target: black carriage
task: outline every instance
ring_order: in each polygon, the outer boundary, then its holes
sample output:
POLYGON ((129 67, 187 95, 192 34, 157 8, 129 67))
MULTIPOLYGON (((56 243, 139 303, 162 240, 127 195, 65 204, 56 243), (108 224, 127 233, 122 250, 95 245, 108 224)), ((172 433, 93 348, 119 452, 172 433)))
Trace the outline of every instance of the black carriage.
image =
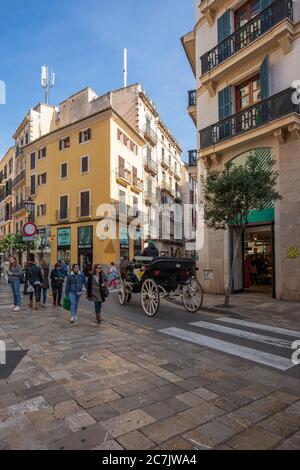
POLYGON ((121 276, 121 281, 119 293, 119 300, 122 305, 131 300, 132 294, 140 294, 142 306, 144 311, 147 316, 152 317, 157 314, 160 304, 160 300, 164 299, 172 301, 181 301, 188 312, 195 313, 201 308, 203 301, 203 292, 200 284, 196 278, 196 265, 194 260, 186 258, 175 258, 161 257, 156 259, 141 257, 136 257, 133 261, 121 264, 120 272, 121 276))

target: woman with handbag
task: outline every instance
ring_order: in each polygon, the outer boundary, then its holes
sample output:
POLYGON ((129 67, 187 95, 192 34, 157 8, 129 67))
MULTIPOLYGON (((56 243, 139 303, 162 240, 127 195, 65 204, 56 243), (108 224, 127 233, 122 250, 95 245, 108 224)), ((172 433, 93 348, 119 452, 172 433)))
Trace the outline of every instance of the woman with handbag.
POLYGON ((91 301, 93 301, 95 306, 96 320, 99 325, 101 322, 101 315, 102 303, 104 303, 107 296, 107 292, 108 290, 106 285, 107 279, 100 265, 95 265, 93 272, 88 276, 87 298, 91 301))
POLYGON ((11 289, 13 294, 13 299, 14 303, 11 309, 16 312, 21 310, 21 301, 20 286, 23 276, 22 268, 21 267, 18 263, 16 258, 12 256, 9 260, 10 264, 9 265, 8 273, 10 284, 11 289))

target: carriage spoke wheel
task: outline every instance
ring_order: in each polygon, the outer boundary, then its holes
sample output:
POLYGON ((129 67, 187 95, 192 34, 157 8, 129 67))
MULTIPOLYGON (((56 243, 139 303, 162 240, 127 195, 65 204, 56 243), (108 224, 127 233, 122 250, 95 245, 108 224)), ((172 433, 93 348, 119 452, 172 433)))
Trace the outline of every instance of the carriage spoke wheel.
POLYGON ((127 296, 126 288, 124 280, 121 280, 119 292, 119 301, 121 305, 125 305, 127 296))
POLYGON ((196 279, 192 279, 189 284, 185 285, 182 290, 182 300, 183 304, 187 311, 191 313, 195 313, 201 308, 203 301, 203 293, 202 288, 200 284, 196 279))
POLYGON ((151 279, 146 279, 142 286, 141 295, 142 306, 144 311, 147 316, 152 317, 156 315, 158 311, 160 303, 160 296, 159 289, 155 281, 151 279))

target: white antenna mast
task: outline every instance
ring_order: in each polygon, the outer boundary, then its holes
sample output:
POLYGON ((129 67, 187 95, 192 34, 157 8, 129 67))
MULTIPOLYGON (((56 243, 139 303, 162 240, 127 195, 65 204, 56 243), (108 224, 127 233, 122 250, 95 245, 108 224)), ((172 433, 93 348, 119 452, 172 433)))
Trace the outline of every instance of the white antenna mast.
POLYGON ((54 87, 56 75, 55 74, 51 69, 49 73, 49 68, 45 65, 43 65, 41 71, 41 85, 43 89, 44 87, 45 93, 45 102, 48 106, 49 103, 50 91, 50 89, 54 87))
POLYGON ((124 51, 124 71, 123 69, 124 75, 124 88, 128 87, 127 86, 128 71, 127 54, 127 48, 125 48, 124 51))

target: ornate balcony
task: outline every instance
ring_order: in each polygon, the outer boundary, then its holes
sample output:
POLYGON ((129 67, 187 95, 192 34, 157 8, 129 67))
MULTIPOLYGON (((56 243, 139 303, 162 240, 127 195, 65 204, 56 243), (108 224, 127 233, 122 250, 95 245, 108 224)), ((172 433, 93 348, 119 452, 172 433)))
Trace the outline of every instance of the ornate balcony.
POLYGON ((291 132, 297 135, 300 118, 300 106, 293 103, 292 97, 294 90, 290 88, 269 98, 224 119, 200 131, 200 156, 205 156, 206 153, 212 153, 204 150, 214 146, 213 152, 217 152, 220 148, 222 143, 229 141, 229 146, 234 144, 230 142, 244 135, 243 141, 252 137, 266 133, 271 132, 280 140, 284 138, 282 128, 286 128, 291 132))
POLYGON ((24 170, 13 180, 12 184, 12 188, 14 188, 24 181, 25 181, 26 177, 26 170, 24 170))
POLYGON ((146 171, 154 176, 156 176, 158 173, 158 164, 152 159, 151 154, 147 154, 144 158, 144 167, 146 171))
POLYGON ((166 170, 168 170, 170 166, 169 159, 166 155, 162 155, 161 158, 160 163, 161 161, 161 166, 166 170))
POLYGON ((241 68, 254 66, 258 56, 266 54, 277 48, 281 47, 284 55, 291 51, 294 35, 293 12, 293 4, 292 0, 275 0, 271 5, 262 11, 251 20, 213 48, 201 57, 201 66, 202 70, 201 83, 209 92, 211 96, 215 96, 217 87, 219 83, 231 74, 237 73, 241 68))
POLYGON ((21 201, 20 203, 16 204, 16 206, 14 206, 12 210, 12 214, 15 215, 18 213, 26 210, 25 205, 25 201, 21 201))
POLYGON ((133 176, 132 179, 131 190, 136 193, 139 194, 143 191, 144 184, 142 179, 139 178, 135 176, 133 176))
POLYGON ((145 126, 143 130, 145 139, 150 142, 151 145, 154 146, 157 144, 158 140, 158 139, 157 135, 153 129, 148 126, 145 126))
POLYGON ((170 183, 166 180, 163 179, 161 183, 161 190, 162 192, 166 192, 168 194, 172 197, 176 196, 175 195, 175 192, 173 188, 171 183, 170 183))
POLYGON ((156 204, 157 201, 156 194, 150 191, 146 191, 144 194, 144 201, 147 206, 156 204))
POLYGON ((197 102, 196 101, 197 97, 196 90, 192 90, 188 92, 188 112, 193 121, 196 126, 197 124, 197 113, 196 106, 197 102))
POLYGON ((118 183, 119 184, 125 187, 129 186, 131 183, 131 172, 129 169, 125 168, 117 168, 116 171, 116 179, 118 183))

